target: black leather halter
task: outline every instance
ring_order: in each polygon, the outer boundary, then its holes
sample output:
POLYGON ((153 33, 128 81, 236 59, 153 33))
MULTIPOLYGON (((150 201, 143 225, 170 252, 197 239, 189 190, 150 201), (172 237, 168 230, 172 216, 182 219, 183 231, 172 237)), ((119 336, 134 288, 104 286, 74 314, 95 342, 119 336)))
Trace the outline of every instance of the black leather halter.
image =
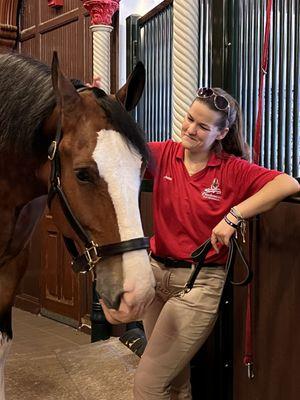
POLYGON ((56 131, 56 137, 49 147, 48 152, 48 157, 51 161, 50 188, 48 194, 48 206, 50 210, 53 198, 58 195, 61 207, 68 222, 74 231, 83 243, 85 247, 85 251, 80 255, 73 240, 64 236, 64 242, 73 259, 72 263, 72 267, 75 272, 85 273, 93 269, 95 266, 101 259, 112 256, 135 250, 146 249, 149 247, 149 237, 142 237, 107 245, 101 246, 94 242, 87 231, 85 231, 81 224, 73 213, 61 186, 61 167, 59 147, 62 137, 61 118, 59 118, 56 131))

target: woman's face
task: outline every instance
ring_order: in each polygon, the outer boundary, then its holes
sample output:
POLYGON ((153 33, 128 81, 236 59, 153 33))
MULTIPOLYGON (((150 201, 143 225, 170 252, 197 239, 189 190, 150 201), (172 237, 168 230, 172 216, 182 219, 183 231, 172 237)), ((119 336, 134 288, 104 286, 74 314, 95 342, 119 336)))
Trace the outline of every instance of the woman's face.
POLYGON ((195 100, 189 109, 182 125, 181 137, 182 139, 182 144, 185 149, 194 153, 198 153, 209 152, 215 140, 222 140, 226 135, 229 128, 225 128, 221 132, 217 126, 221 113, 210 109, 204 102, 195 100))

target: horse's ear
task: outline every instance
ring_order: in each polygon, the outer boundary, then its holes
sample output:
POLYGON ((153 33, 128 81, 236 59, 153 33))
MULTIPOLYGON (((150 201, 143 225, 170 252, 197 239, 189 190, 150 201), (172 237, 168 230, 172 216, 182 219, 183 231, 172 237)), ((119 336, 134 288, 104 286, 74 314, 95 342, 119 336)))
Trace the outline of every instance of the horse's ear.
POLYGON ((56 97, 57 104, 61 107, 62 111, 66 111, 70 112, 76 108, 76 106, 80 101, 80 97, 77 92, 70 80, 65 77, 62 72, 59 65, 58 56, 56 50, 53 53, 52 65, 51 69, 52 73, 52 82, 54 90, 56 97))
POLYGON ((118 100, 123 104, 127 111, 131 111, 137 104, 143 92, 145 84, 145 70, 144 66, 142 62, 138 62, 132 72, 129 76, 125 84, 115 95, 118 100))

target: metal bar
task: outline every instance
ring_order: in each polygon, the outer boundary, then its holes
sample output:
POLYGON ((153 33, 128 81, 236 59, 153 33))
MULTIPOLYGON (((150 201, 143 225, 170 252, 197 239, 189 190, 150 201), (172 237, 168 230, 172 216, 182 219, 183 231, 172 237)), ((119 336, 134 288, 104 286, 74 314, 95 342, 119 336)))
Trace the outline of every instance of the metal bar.
POLYGON ((293 175, 300 177, 300 54, 299 56, 300 50, 300 4, 298 0, 295 0, 295 26, 296 32, 294 52, 295 50, 295 67, 294 90, 294 110, 293 133, 293 175))
POLYGON ((171 136, 170 132, 171 122, 171 85, 172 39, 172 11, 173 7, 169 3, 169 6, 161 8, 159 13, 152 13, 151 18, 141 18, 139 21, 138 39, 139 49, 139 59, 144 62, 146 70, 146 82, 144 94, 138 113, 136 115, 138 121, 146 132, 148 141, 156 141, 165 140, 171 136))
MULTIPOLYGON (((262 57, 262 50, 259 52, 258 47, 263 50, 264 34, 264 30, 266 18, 264 3, 264 0, 258 0, 258 6, 257 4, 258 12, 258 38, 259 46, 256 47, 256 61, 257 61, 255 69, 256 74, 255 79, 255 92, 259 93, 259 87, 261 67, 262 57)), ((261 161, 262 165, 265 155, 265 126, 266 112, 265 108, 266 104, 265 102, 266 90, 266 76, 265 78, 263 96, 263 111, 262 115, 261 136, 261 161)), ((258 110, 258 96, 255 106, 256 113, 255 116, 255 125, 256 127, 256 122, 258 110)))
POLYGON ((294 47, 295 39, 295 24, 294 11, 293 0, 292 0, 287 11, 287 59, 286 82, 286 120, 284 133, 285 135, 285 171, 288 175, 292 173, 292 133, 293 125, 292 127, 293 113, 293 88, 294 74, 295 72, 293 67, 295 59, 295 55, 293 51, 294 47))
POLYGON ((287 24, 286 17, 285 2, 281 2, 280 17, 280 48, 279 55, 280 53, 279 74, 279 85, 278 102, 279 106, 278 125, 278 161, 277 168, 284 171, 284 157, 283 159, 285 144, 285 137, 284 133, 285 129, 286 103, 286 57, 287 59, 286 50, 286 34, 287 24))
POLYGON ((273 91, 272 102, 271 131, 273 135, 271 143, 271 168, 277 169, 277 161, 278 139, 278 97, 279 67, 279 43, 280 37, 279 33, 280 21, 280 13, 278 9, 278 3, 279 2, 275 1, 273 7, 274 10, 273 15, 273 22, 274 26, 273 33, 274 31, 273 40, 273 72, 272 76, 273 80, 273 91))
POLYGON ((244 130, 247 136, 247 141, 252 149, 252 135, 248 125, 248 115, 247 111, 248 107, 248 94, 247 96, 249 86, 248 81, 248 54, 249 42, 248 38, 249 32, 249 13, 248 9, 249 5, 248 3, 244 4, 243 11, 244 34, 243 37, 244 41, 243 52, 243 59, 245 60, 244 67, 242 71, 243 75, 243 89, 242 106, 244 114, 244 130))
MULTIPOLYGON (((272 97, 273 75, 273 46, 272 46, 274 34, 274 25, 272 22, 270 29, 270 39, 269 54, 269 58, 268 73, 266 77, 265 96, 265 104, 264 135, 264 156, 263 161, 264 159, 263 166, 270 168, 271 166, 271 143, 272 133, 271 128, 270 117, 272 114, 272 97)), ((273 21, 273 10, 271 17, 273 21)))

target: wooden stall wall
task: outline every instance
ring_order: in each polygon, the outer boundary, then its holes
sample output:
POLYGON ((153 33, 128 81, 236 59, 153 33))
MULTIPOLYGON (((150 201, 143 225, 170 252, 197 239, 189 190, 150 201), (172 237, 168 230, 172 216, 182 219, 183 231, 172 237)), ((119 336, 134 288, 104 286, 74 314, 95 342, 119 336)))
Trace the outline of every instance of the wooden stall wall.
POLYGON ((257 218, 257 227, 253 238, 254 258, 252 263, 254 271, 252 308, 253 316, 253 325, 254 379, 250 380, 247 377, 247 370, 242 364, 242 355, 244 350, 246 290, 237 289, 234 294, 234 380, 234 400, 255 400, 298 400, 300 396, 299 363, 300 357, 300 325, 299 320, 300 298, 299 294, 300 274, 299 244, 300 240, 300 195, 297 202, 287 201, 281 203, 272 210, 257 218))

